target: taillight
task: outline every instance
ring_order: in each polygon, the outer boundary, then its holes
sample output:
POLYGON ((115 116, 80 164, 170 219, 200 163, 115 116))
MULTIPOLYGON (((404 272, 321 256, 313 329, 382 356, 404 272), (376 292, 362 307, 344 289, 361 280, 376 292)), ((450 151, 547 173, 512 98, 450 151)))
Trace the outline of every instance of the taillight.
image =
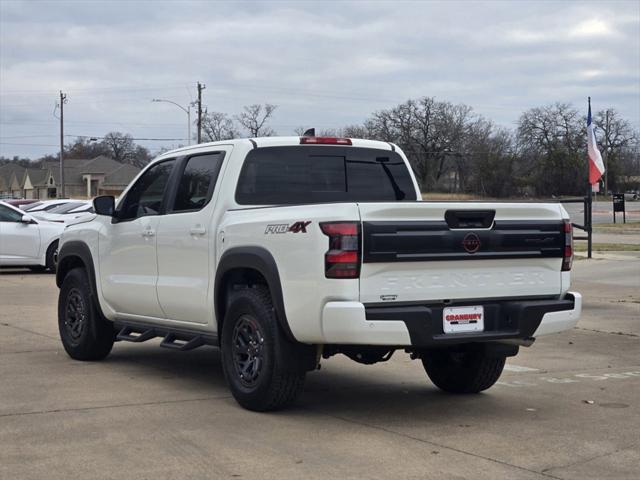
POLYGON ((573 254, 572 235, 573 228, 571 222, 568 220, 564 220, 564 246, 562 266, 561 271, 570 271, 572 267, 573 254))
POLYGON ((300 145, 308 144, 343 145, 352 145, 352 141, 348 138, 326 137, 300 137, 300 145))
POLYGON ((319 224, 323 233, 329 237, 329 249, 325 255, 325 274, 326 278, 358 278, 360 269, 360 224, 357 222, 325 222, 319 224))

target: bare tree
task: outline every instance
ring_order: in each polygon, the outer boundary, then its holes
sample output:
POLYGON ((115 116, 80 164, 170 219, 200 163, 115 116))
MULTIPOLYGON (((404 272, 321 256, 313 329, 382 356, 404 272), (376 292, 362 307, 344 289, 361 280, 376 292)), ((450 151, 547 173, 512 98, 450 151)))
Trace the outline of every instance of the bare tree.
POLYGON ((619 172, 620 167, 619 163, 625 152, 626 148, 634 142, 636 134, 627 120, 622 118, 616 110, 612 108, 598 112, 594 120, 595 129, 598 140, 598 144, 602 151, 605 166, 604 183, 605 193, 609 188, 609 178, 611 177, 613 181, 611 186, 614 188, 618 187, 616 177, 619 172))
POLYGON ((271 136, 275 134, 275 131, 268 126, 267 122, 270 118, 277 107, 278 106, 267 103, 263 105, 259 104, 255 104, 243 107, 243 112, 235 117, 239 124, 246 130, 250 137, 271 136))
POLYGON ((372 129, 372 124, 368 121, 361 125, 349 125, 345 126, 342 130, 344 137, 353 138, 371 139, 375 139, 375 135, 372 129))
POLYGON ((366 136, 397 143, 406 153, 422 187, 430 189, 443 187, 442 178, 453 169, 452 157, 460 154, 464 136, 473 117, 471 108, 463 104, 456 105, 446 102, 439 102, 429 96, 414 100, 410 100, 391 109, 376 112, 365 124, 366 136))
POLYGON ((226 114, 221 112, 211 112, 205 111, 202 120, 202 127, 203 137, 208 141, 216 141, 232 139, 240 136, 232 118, 226 114))
MULTIPOLYGON (((375 139, 375 136, 372 132, 370 122, 366 122, 361 125, 350 125, 340 128, 328 128, 317 130, 316 128, 316 135, 320 136, 354 138, 371 139, 375 139)), ((302 136, 310 127, 299 126, 294 129, 294 133, 299 136, 302 136)))
POLYGON ((575 108, 568 104, 558 103, 552 105, 530 109, 521 115, 518 126, 517 138, 521 151, 521 162, 529 167, 529 182, 540 195, 582 194, 586 186, 586 123, 575 108))
POLYGON ((460 174, 463 179, 463 187, 465 191, 491 197, 503 197, 522 193, 521 189, 524 185, 523 178, 512 132, 506 129, 497 128, 489 121, 480 118, 471 128, 465 142, 465 155, 456 159, 460 174))
POLYGON ((103 142, 97 142, 96 139, 92 139, 84 137, 78 137, 74 142, 70 143, 65 146, 65 158, 90 159, 102 155, 110 156, 111 154, 109 147, 103 142))
POLYGON ((128 134, 123 134, 119 132, 111 132, 106 134, 102 142, 108 150, 110 156, 116 161, 133 165, 139 167, 145 166, 149 161, 151 157, 149 151, 145 148, 135 144, 132 136, 128 134))
POLYGON ((617 169, 618 175, 616 179, 618 191, 632 190, 636 191, 640 190, 640 131, 636 130, 633 134, 633 138, 625 147, 621 149, 620 156, 617 160, 617 169))

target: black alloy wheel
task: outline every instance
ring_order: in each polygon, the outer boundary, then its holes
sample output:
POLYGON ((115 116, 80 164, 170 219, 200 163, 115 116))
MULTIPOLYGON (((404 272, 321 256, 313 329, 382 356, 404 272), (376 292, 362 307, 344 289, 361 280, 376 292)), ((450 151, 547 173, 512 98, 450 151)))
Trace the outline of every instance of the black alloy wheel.
POLYGON ((74 342, 78 342, 82 336, 87 320, 87 309, 82 294, 79 290, 74 288, 69 293, 66 300, 64 323, 65 327, 70 339, 74 342))
POLYGON ((115 339, 115 330, 112 323, 104 318, 94 302, 98 301, 92 294, 88 276, 84 268, 74 268, 65 275, 59 294, 58 307, 58 326, 63 347, 70 357, 77 360, 100 360, 106 357, 111 350, 115 339))
POLYGON ((256 384, 262 371, 264 363, 264 336, 256 320, 251 315, 245 314, 240 317, 235 326, 232 339, 233 360, 236 373, 242 384, 246 387, 251 388, 256 384))

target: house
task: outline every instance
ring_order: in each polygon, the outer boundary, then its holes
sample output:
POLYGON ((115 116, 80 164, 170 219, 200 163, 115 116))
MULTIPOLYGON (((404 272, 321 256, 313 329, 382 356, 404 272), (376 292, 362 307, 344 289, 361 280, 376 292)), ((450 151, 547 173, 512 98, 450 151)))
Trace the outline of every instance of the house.
POLYGON ((21 193, 20 180, 16 180, 19 178, 21 179, 24 173, 25 168, 19 165, 11 162, 0 166, 0 196, 5 197, 14 198, 14 192, 19 197, 21 197, 21 193))
MULTIPOLYGON (((99 156, 92 159, 69 159, 64 161, 64 174, 65 196, 69 198, 92 198, 96 196, 105 194, 118 196, 136 175, 140 172, 140 168, 127 164, 123 164, 105 156, 99 156)), ((60 182, 60 168, 58 162, 43 162, 40 167, 26 168, 10 163, 0 166, 0 197, 39 199, 57 198, 60 182)))
POLYGON ((21 182, 22 186, 22 197, 28 199, 38 199, 55 198, 55 188, 52 192, 48 192, 47 188, 47 184, 50 174, 49 170, 33 168, 26 168, 21 182))
POLYGON ((135 176, 137 176, 141 169, 132 165, 126 164, 122 164, 118 169, 113 171, 106 176, 101 184, 100 189, 102 195, 111 195, 118 197, 135 176))

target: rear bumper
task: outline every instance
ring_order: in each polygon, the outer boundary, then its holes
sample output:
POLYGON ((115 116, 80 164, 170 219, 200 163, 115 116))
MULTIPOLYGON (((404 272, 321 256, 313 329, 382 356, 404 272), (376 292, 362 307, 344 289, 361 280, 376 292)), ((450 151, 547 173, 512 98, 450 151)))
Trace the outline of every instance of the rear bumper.
POLYGON ((325 305, 322 316, 323 332, 326 344, 353 344, 428 347, 466 343, 512 340, 524 340, 543 335, 560 332, 575 327, 581 313, 582 299, 580 294, 569 291, 562 300, 515 300, 476 302, 469 302, 473 305, 483 305, 485 313, 485 328, 484 332, 444 334, 442 323, 442 311, 445 305, 370 306, 357 302, 330 302, 325 305))

